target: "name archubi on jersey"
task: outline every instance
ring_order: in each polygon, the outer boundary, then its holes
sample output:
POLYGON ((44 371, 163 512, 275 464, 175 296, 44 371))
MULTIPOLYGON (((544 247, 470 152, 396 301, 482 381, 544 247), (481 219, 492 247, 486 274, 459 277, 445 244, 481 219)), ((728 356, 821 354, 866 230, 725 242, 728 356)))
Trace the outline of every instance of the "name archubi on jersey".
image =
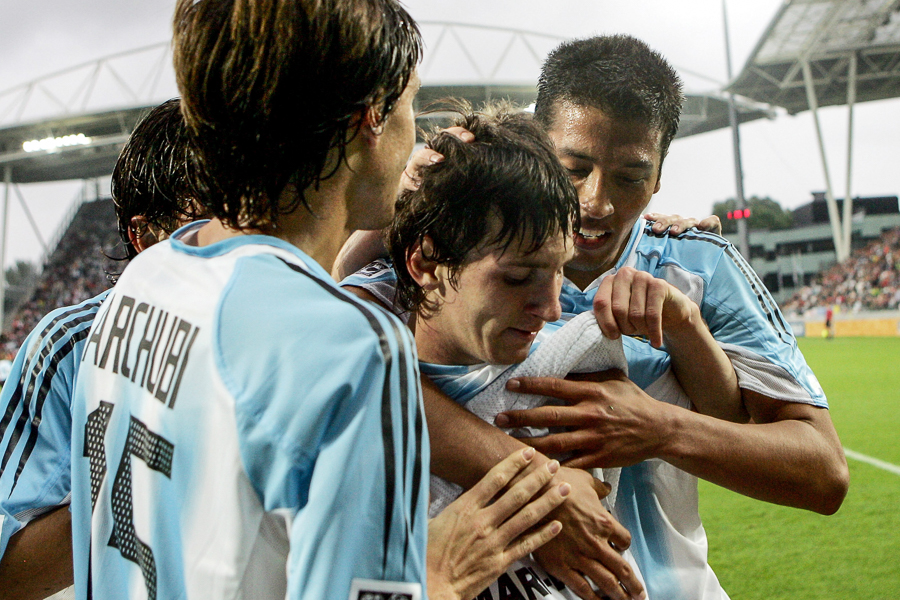
POLYGON ((143 387, 168 408, 174 408, 182 377, 190 354, 190 350, 199 331, 199 327, 178 316, 144 302, 139 303, 129 295, 111 297, 112 305, 103 314, 99 323, 94 329, 85 347, 82 362, 89 361, 96 366, 122 376, 143 387))

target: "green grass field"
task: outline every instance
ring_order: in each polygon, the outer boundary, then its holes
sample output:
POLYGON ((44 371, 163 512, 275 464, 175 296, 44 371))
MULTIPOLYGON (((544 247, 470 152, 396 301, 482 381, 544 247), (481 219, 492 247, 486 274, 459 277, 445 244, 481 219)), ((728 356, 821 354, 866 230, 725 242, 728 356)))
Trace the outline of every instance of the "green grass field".
MULTIPOLYGON (((732 600, 889 600, 900 598, 900 475, 848 458, 851 480, 849 493, 838 513, 830 517, 755 501, 702 481, 700 485, 701 512, 710 542, 710 562, 732 600)), ((827 394, 834 422, 845 448, 900 466, 900 338, 839 338, 832 340, 800 338, 800 347, 827 394)))

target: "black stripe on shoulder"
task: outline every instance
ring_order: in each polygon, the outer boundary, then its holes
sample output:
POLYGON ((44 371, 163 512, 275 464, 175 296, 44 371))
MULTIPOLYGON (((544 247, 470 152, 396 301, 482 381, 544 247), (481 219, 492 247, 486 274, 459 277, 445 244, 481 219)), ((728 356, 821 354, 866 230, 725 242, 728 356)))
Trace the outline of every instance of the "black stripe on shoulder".
POLYGON ((716 234, 700 232, 690 230, 673 237, 678 240, 699 241, 709 243, 719 248, 728 248, 732 244, 727 240, 716 234))
MULTIPOLYGON (((18 405, 34 391, 34 378, 39 376, 47 357, 52 351, 52 347, 73 328, 88 320, 92 320, 101 303, 98 301, 72 308, 62 313, 49 322, 41 331, 38 337, 41 342, 41 352, 35 365, 31 370, 24 367, 3 416, 0 420, 0 440, 2 440, 18 405), (51 334, 58 324, 76 315, 80 315, 69 323, 65 323, 55 334, 51 334), (85 310, 91 311, 87 314, 83 314, 85 310)), ((11 441, 2 462, 4 466, 15 443, 11 441)), ((23 428, 26 411, 24 409, 15 429, 19 429, 19 422, 23 428)), ((15 441, 19 440, 20 431, 18 435, 14 435, 15 441)), ((28 351, 23 346, 19 352, 28 351)), ((4 469, 0 465, 0 473, 4 469)))
MULTIPOLYGON (((29 422, 29 411, 26 405, 29 404, 38 381, 40 382, 34 405, 34 413, 30 418, 31 427, 16 469, 11 491, 15 489, 20 476, 37 442, 43 406, 50 390, 60 362, 72 352, 76 344, 87 337, 90 327, 84 327, 75 332, 71 331, 93 322, 96 310, 66 322, 44 342, 40 355, 31 371, 24 370, 12 397, 4 420, 16 404, 22 403, 22 409, 0 464, 0 474, 4 471, 29 422), (54 351, 56 344, 68 337, 64 344, 54 351)), ((69 315, 84 312, 78 311, 69 315)), ((52 329, 46 328, 45 333, 52 329)), ((3 426, 4 433, 7 426, 3 426)))
MULTIPOLYGON (((391 529, 393 524, 393 515, 396 473, 397 468, 394 458, 393 416, 391 407, 390 374, 394 358, 387 339, 388 333, 375 316, 376 308, 361 300, 341 292, 328 283, 316 277, 304 269, 279 257, 282 262, 295 272, 303 275, 334 297, 355 307, 361 312, 378 336, 380 346, 386 366, 386 372, 382 392, 382 432, 384 453, 386 489, 385 502, 385 526, 383 544, 383 571, 386 571, 391 529)), ((406 431, 407 406, 409 401, 407 372, 410 366, 410 359, 416 360, 406 354, 399 327, 390 319, 391 333, 398 340, 399 356, 397 357, 400 375, 401 404, 404 420, 402 447, 405 455, 408 447, 408 438, 406 431)), ((421 470, 421 445, 417 442, 415 462, 416 467, 421 470)), ((412 534, 411 524, 405 524, 406 533, 404 547, 408 548, 409 538, 412 534)), ((417 509, 418 495, 412 497, 414 516, 417 509)), ((417 424, 422 417, 417 403, 417 424)), ((421 475, 420 471, 413 476, 416 483, 421 475)), ((402 481, 405 481, 405 460, 402 481)))
POLYGON ((756 295, 761 308, 765 314, 771 326, 782 341, 790 343, 792 336, 777 306, 766 287, 746 260, 733 245, 726 248, 726 254, 734 263, 742 273, 756 295))
POLYGON ((76 344, 83 340, 88 336, 90 329, 86 327, 70 337, 57 353, 55 353, 41 383, 36 400, 35 410, 30 431, 16 470, 11 491, 15 488, 26 463, 30 457, 38 440, 39 427, 42 420, 42 410, 52 385, 52 380, 56 375, 59 363, 74 350, 76 344))

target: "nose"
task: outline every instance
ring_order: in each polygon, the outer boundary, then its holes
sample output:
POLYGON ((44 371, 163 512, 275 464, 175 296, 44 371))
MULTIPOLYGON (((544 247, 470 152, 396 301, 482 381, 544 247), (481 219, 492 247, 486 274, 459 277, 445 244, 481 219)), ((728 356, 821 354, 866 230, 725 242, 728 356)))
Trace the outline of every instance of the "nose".
POLYGON ((531 314, 538 317, 545 322, 553 322, 561 319, 561 306, 559 301, 560 287, 557 285, 549 285, 542 288, 533 298, 529 306, 531 314))
POLYGON ((614 210, 607 191, 602 174, 595 170, 590 175, 579 187, 578 191, 582 217, 597 219, 602 219, 612 214, 614 210))

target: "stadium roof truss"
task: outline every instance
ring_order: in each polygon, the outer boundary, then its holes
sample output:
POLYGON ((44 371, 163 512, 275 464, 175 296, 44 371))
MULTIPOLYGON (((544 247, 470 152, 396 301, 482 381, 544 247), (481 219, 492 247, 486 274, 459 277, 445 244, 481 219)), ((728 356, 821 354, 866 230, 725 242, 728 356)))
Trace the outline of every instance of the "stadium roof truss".
POLYGON ((812 111, 826 183, 826 194, 835 246, 840 261, 849 256, 850 245, 853 108, 855 103, 900 97, 900 0, 786 0, 759 41, 741 73, 728 87, 728 91, 753 100, 783 107, 792 115, 808 109, 812 111), (847 183, 843 219, 838 214, 818 118, 819 106, 848 105, 848 142, 847 183))

